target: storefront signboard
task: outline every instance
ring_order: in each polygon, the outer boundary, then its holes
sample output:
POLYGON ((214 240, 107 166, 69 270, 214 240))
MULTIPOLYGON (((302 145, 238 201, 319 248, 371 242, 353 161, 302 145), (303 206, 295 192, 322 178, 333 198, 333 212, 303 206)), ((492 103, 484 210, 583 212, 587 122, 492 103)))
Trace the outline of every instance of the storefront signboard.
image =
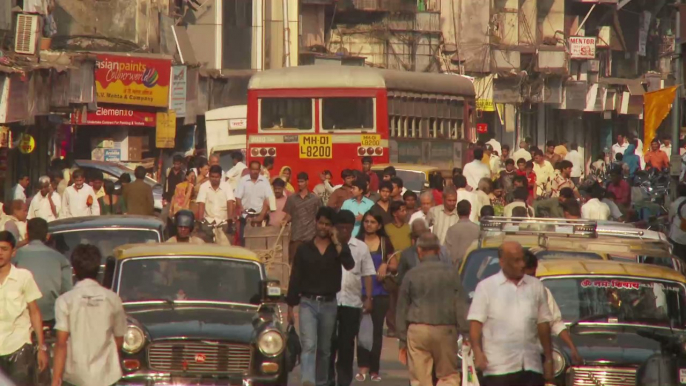
POLYGON ((569 43, 570 55, 571 59, 595 59, 596 55, 596 37, 575 36, 571 36, 569 39, 569 43))
POLYGON ((176 112, 177 117, 185 117, 186 113, 186 104, 187 82, 187 66, 173 66, 172 71, 172 82, 169 108, 176 112))
POLYGON ((111 148, 113 149, 105 149, 104 152, 104 161, 107 162, 117 162, 121 161, 121 149, 117 149, 111 148))
POLYGON ((155 127, 156 114, 154 112, 140 111, 124 108, 98 107, 97 111, 84 113, 77 109, 71 116, 71 123, 75 125, 99 125, 130 126, 155 127))
POLYGON ((176 114, 172 109, 167 112, 158 112, 156 119, 156 148, 175 148, 176 126, 176 114))
POLYGON ((168 108, 171 76, 171 60, 111 55, 105 54, 98 54, 97 59, 95 77, 97 92, 97 102, 102 103, 110 103, 168 108))
POLYGON ((20 152, 24 154, 28 154, 32 153, 35 149, 36 145, 34 137, 26 133, 21 135, 19 142, 18 148, 20 152))

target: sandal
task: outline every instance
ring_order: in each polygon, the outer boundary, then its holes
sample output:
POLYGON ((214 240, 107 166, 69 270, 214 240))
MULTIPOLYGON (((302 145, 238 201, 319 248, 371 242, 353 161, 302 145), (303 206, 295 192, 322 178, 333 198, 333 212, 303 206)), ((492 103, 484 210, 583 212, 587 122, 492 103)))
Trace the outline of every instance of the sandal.
POLYGON ((381 382, 382 378, 378 374, 374 374, 370 376, 371 381, 374 382, 381 382))
POLYGON ((357 373, 355 377, 355 380, 358 382, 362 382, 366 381, 367 374, 359 373, 357 373))

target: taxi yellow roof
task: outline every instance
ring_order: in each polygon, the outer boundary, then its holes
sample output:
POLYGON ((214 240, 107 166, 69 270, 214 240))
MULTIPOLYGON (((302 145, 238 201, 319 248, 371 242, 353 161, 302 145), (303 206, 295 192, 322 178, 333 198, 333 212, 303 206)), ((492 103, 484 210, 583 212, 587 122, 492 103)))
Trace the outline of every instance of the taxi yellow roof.
POLYGON ((678 272, 665 267, 629 262, 601 260, 579 259, 561 259, 559 260, 542 260, 538 262, 538 267, 536 275, 541 278, 553 276, 568 275, 583 275, 587 274, 602 275, 615 275, 641 277, 656 279, 662 279, 676 281, 686 284, 686 278, 678 272))
POLYGON ((255 261, 260 261, 255 253, 245 248, 232 246, 224 246, 213 244, 195 245, 184 243, 144 243, 142 244, 129 244, 118 247, 114 251, 114 255, 118 260, 136 257, 161 256, 191 256, 214 257, 221 257, 232 258, 255 261))
POLYGON ((373 170, 382 170, 388 166, 392 166, 397 169, 414 171, 425 172, 437 171, 439 168, 435 166, 429 165, 424 165, 404 163, 384 163, 380 164, 375 164, 370 168, 373 170))

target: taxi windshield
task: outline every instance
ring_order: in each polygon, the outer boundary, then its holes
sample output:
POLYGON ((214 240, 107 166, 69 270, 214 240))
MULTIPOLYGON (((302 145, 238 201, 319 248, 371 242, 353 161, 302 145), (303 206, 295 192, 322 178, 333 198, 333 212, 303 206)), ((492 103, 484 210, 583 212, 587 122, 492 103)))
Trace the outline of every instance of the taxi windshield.
POLYGON ((93 229, 73 231, 52 234, 50 241, 55 249, 69 259, 71 258, 71 254, 75 247, 81 244, 89 244, 94 245, 99 249, 104 263, 104 259, 112 254, 113 249, 122 245, 133 243, 157 243, 161 241, 158 231, 147 229, 117 229, 107 228, 105 229, 93 229))
POLYGON ((254 262, 223 259, 195 257, 179 258, 141 258, 125 261, 121 265, 117 292, 124 302, 165 301, 169 302, 180 301, 202 301, 256 304, 260 304, 260 295, 261 275, 260 266, 254 262))
POLYGON ((611 315, 603 319, 593 320, 593 323, 606 323, 637 324, 676 328, 682 329, 686 327, 686 308, 684 302, 686 298, 686 292, 683 285, 678 283, 631 277, 606 277, 591 276, 585 277, 545 278, 541 280, 551 292, 559 307, 564 321, 569 322, 591 317, 595 315, 611 315))

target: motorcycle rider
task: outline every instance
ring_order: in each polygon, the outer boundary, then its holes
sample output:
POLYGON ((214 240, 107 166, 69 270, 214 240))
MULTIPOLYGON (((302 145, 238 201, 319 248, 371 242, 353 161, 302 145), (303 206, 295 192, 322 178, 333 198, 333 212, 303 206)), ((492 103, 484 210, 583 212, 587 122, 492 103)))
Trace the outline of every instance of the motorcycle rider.
POLYGON ((192 211, 188 210, 179 210, 175 216, 175 222, 177 230, 177 235, 167 240, 168 243, 179 243, 202 244, 206 243, 202 239, 191 234, 193 230, 195 222, 195 217, 192 211))

